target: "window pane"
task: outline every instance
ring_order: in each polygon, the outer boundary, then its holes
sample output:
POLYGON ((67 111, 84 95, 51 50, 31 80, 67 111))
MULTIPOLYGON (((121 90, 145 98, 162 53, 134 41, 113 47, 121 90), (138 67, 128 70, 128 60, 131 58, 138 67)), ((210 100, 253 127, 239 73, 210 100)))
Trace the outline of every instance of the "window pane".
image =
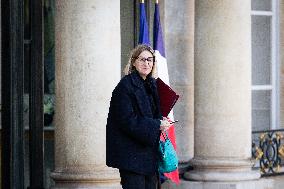
POLYGON ((271 91, 252 91, 252 127, 253 131, 261 130, 265 130, 270 129, 271 111, 271 91))
POLYGON ((253 0, 251 1, 252 3, 252 10, 268 11, 271 11, 271 6, 272 8, 271 4, 272 0, 253 0))
POLYGON ((252 16, 252 85, 267 85, 271 84, 271 17, 265 16, 252 16))

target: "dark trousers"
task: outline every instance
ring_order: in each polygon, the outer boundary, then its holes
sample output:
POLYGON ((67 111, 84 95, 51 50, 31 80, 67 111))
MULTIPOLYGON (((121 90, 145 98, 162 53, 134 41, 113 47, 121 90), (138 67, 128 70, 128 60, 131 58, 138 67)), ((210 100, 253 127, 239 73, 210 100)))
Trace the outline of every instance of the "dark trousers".
POLYGON ((159 180, 157 174, 151 175, 144 175, 136 173, 129 171, 123 170, 119 170, 121 179, 121 184, 123 189, 155 189, 159 188, 160 182, 159 184, 159 180))

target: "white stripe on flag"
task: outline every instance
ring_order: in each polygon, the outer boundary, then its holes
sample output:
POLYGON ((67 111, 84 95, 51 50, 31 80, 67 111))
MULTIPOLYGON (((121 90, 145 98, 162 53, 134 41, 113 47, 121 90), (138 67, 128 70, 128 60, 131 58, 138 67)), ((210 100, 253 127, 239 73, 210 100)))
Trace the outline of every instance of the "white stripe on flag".
MULTIPOLYGON (((169 79, 167 64, 167 62, 166 58, 162 56, 158 50, 155 50, 155 54, 157 66, 157 74, 160 79, 169 86, 170 86, 169 79)), ((174 121, 173 110, 171 110, 168 116, 172 121, 174 121)))
POLYGON ((166 59, 162 56, 161 55, 159 51, 157 50, 155 50, 155 53, 157 65, 157 69, 158 77, 165 83, 170 86, 169 83, 169 77, 168 72, 167 63, 166 59))

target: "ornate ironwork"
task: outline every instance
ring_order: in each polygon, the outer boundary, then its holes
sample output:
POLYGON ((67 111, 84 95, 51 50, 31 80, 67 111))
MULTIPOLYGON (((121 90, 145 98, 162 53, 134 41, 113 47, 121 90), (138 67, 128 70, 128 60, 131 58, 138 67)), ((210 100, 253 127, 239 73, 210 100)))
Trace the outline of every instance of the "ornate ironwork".
POLYGON ((280 130, 276 130, 256 131, 252 132, 252 138, 253 136, 252 145, 252 157, 255 159, 254 168, 259 168, 263 176, 266 176, 278 174, 284 174, 284 162, 283 164, 284 158, 284 129, 278 129, 280 130))

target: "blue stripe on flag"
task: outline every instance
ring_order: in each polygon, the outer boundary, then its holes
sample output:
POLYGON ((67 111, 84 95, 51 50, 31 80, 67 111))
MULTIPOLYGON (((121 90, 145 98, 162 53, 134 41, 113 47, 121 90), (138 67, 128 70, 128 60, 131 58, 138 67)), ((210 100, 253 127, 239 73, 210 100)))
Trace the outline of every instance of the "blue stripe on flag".
POLYGON ((145 44, 150 45, 149 37, 149 33, 148 28, 147 20, 146 16, 144 3, 140 3, 140 22, 139 39, 139 44, 145 44))
POLYGON ((154 50, 158 50, 163 57, 165 57, 165 51, 163 39, 162 29, 160 21, 159 6, 159 4, 155 3, 155 7, 154 20, 154 24, 153 28, 154 36, 153 34, 154 40, 153 38, 154 46, 154 50))

